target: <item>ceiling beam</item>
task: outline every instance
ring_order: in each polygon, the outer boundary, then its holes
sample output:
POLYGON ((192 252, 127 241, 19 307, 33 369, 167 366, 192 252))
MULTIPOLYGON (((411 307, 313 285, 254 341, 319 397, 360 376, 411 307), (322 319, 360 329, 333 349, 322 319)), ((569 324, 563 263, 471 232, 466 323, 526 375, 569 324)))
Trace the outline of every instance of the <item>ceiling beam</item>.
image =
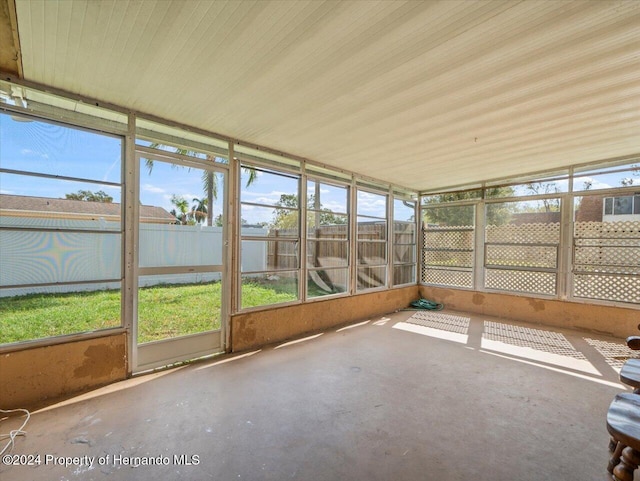
POLYGON ((19 78, 23 78, 23 74, 17 21, 15 0, 0 0, 0 43, 3 47, 0 51, 0 70, 7 71, 19 76, 19 78))

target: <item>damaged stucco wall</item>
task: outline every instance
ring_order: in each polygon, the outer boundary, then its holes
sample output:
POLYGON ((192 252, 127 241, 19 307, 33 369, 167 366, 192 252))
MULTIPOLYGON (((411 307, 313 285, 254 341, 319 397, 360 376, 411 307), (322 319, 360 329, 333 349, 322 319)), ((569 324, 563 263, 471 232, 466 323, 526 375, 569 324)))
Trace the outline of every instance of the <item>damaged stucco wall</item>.
POLYGON ((236 314, 231 319, 231 351, 236 352, 257 348, 264 345, 292 338, 302 334, 321 330, 352 321, 391 312, 408 306, 410 302, 419 297, 418 286, 410 286, 404 288, 394 289, 302 304, 236 314))
POLYGON ((127 375, 126 342, 126 334, 121 334, 81 340, 71 342, 4 353, 0 354, 0 405, 3 409, 30 408, 41 406, 64 396, 84 391, 124 379, 127 375))
POLYGON ((636 309, 549 299, 535 298, 519 295, 470 291, 429 286, 420 286, 421 297, 444 303, 446 309, 480 314, 514 320, 572 329, 586 330, 609 335, 623 339, 631 335, 639 335, 638 326, 640 322, 640 311, 636 309))

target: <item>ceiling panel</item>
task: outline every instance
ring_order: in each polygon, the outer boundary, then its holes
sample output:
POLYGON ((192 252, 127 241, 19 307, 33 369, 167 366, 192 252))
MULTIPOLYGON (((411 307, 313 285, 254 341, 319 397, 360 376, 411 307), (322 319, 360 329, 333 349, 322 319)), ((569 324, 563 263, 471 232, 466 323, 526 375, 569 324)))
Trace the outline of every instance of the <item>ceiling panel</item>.
POLYGON ((592 161, 640 153, 640 2, 634 0, 566 1, 304 1, 61 1, 15 0, 25 79, 326 163, 419 190, 462 185, 592 161))

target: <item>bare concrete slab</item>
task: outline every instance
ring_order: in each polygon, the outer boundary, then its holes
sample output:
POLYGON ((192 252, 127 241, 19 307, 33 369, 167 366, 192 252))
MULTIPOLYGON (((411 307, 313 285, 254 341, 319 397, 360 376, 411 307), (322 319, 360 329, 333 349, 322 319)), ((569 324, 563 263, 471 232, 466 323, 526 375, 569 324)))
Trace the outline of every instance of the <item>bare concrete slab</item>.
MULTIPOLYGON (((17 438, 13 454, 40 455, 39 466, 0 466, 1 481, 46 480, 284 480, 517 480, 522 481, 603 479, 608 458, 605 413, 614 395, 623 390, 616 371, 629 353, 621 341, 584 332, 547 328, 451 311, 435 313, 400 312, 255 351, 215 359, 121 382, 34 413, 26 429, 28 436, 17 438)), ((15 428, 21 420, 14 418, 0 423, 0 432, 15 428)))

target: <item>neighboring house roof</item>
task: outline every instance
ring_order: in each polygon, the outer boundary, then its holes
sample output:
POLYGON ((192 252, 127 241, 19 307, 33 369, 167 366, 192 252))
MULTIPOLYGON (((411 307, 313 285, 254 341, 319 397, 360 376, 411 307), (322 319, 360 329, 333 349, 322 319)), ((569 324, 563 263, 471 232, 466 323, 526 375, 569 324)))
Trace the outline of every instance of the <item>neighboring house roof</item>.
MULTIPOLYGON (((121 208, 120 203, 109 203, 38 197, 0 194, 0 214, 8 216, 17 216, 59 218, 71 218, 87 220, 96 220, 100 218, 107 220, 120 220, 121 208)), ((140 222, 149 223, 172 224, 178 220, 174 216, 161 207, 140 205, 140 222)))

